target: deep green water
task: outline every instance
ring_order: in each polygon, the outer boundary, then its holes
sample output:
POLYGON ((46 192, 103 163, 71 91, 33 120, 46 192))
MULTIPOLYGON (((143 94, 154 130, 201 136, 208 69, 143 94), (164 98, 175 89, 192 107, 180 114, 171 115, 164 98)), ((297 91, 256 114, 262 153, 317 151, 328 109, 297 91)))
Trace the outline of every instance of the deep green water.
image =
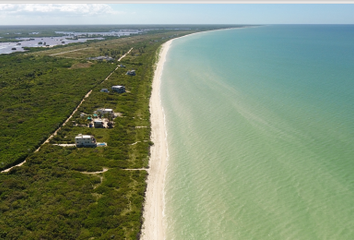
POLYGON ((208 32, 196 34, 173 41, 163 70, 161 97, 165 113, 169 154, 165 192, 166 239, 184 240, 189 239, 264 239, 275 240, 354 239, 354 25, 321 26, 269 26, 254 28, 208 32))

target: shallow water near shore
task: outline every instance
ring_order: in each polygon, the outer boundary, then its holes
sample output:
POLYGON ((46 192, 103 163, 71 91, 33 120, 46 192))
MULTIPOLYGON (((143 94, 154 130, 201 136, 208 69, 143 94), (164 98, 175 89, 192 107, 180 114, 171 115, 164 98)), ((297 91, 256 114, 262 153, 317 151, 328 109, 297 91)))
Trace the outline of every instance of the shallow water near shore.
POLYGON ((165 191, 165 207, 166 239, 184 240, 195 239, 354 239, 354 86, 354 25, 312 25, 296 26, 269 26, 200 33, 174 40, 168 53, 162 76, 161 99, 165 114, 169 155, 165 191))

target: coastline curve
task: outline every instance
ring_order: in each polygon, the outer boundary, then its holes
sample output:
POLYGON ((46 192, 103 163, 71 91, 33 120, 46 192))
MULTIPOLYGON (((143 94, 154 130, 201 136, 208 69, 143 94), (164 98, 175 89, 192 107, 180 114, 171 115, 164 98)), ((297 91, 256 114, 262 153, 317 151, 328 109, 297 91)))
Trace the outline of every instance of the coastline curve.
POLYGON ((160 93, 161 77, 168 50, 173 40, 170 40, 162 45, 158 55, 159 57, 154 74, 152 86, 152 92, 150 100, 151 126, 152 129, 151 134, 151 140, 155 143, 151 148, 151 154, 149 164, 149 174, 147 180, 147 186, 143 216, 144 220, 141 237, 142 240, 147 240, 151 239, 158 240, 162 240, 165 238, 163 218, 164 206, 164 189, 165 175, 167 164, 168 151, 167 149, 166 132, 165 127, 164 114, 161 103, 160 93))

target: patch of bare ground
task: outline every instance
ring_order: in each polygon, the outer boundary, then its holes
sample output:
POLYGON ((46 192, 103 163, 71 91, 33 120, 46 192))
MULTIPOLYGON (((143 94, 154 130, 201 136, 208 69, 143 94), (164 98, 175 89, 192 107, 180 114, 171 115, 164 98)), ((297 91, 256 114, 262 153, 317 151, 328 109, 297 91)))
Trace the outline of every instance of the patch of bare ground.
POLYGON ((88 68, 94 63, 89 62, 85 63, 78 63, 74 64, 69 68, 72 69, 84 68, 88 68))
POLYGON ((94 175, 101 174, 109 170, 108 168, 103 168, 103 170, 102 171, 90 172, 80 172, 83 174, 87 174, 94 175))

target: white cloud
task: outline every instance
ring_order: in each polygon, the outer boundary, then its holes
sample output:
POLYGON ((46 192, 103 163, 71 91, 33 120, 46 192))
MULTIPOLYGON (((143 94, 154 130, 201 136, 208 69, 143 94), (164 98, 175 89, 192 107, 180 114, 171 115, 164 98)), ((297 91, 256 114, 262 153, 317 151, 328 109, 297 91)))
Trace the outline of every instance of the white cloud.
POLYGON ((20 15, 49 15, 53 16, 57 15, 64 16, 84 16, 107 15, 115 15, 121 13, 113 10, 109 5, 105 4, 0 4, 0 15, 4 16, 5 15, 19 16, 20 15))

